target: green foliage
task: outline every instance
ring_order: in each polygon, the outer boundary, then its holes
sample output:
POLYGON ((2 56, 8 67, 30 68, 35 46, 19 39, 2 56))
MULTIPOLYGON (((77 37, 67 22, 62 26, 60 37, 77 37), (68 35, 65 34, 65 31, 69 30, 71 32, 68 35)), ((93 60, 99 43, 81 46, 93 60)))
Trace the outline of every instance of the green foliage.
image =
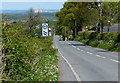
POLYGON ((3 62, 4 64, 3 79, 5 79, 9 81, 58 81, 58 57, 56 55, 57 50, 52 48, 52 43, 53 39, 52 38, 48 38, 44 39, 44 38, 39 39, 35 37, 31 37, 31 35, 25 35, 21 29, 21 25, 20 25, 16 27, 13 25, 5 25, 7 26, 3 28, 3 40, 4 60, 3 62))
POLYGON ((104 43, 106 42, 103 42, 99 43, 99 45, 97 47, 108 50, 110 50, 114 48, 115 48, 113 43, 108 42, 104 43))
POLYGON ((40 24, 42 24, 43 17, 42 19, 41 14, 40 12, 36 13, 35 14, 34 9, 31 8, 28 12, 28 15, 27 13, 25 20, 28 21, 24 24, 28 25, 24 28, 28 30, 29 30, 29 35, 30 33, 33 37, 34 35, 34 31, 37 25, 38 26, 40 24))
POLYGON ((118 8, 120 4, 119 2, 110 2, 112 3, 107 2, 103 2, 102 5, 103 10, 103 14, 102 18, 104 19, 102 19, 105 26, 110 26, 110 24, 117 23, 118 23, 118 18, 119 14, 118 16, 119 12, 118 8), (108 22, 109 20, 110 22, 111 23, 108 22))
POLYGON ((90 29, 92 28, 89 26, 94 26, 99 23, 100 25, 100 26, 96 26, 98 28, 97 31, 100 32, 100 30, 102 31, 101 32, 103 31, 103 27, 106 26, 111 26, 111 24, 118 23, 119 23, 119 19, 118 17, 120 16, 119 13, 120 15, 119 8, 120 2, 110 2, 112 3, 106 2, 101 2, 101 6, 98 6, 99 2, 65 2, 63 7, 60 11, 56 13, 57 19, 58 17, 56 32, 60 34, 61 35, 65 35, 61 33, 60 33, 62 29, 60 28, 63 26, 67 26, 71 32, 71 29, 73 33, 69 35, 72 35, 75 39, 75 36, 79 33, 77 32, 82 31, 82 28, 86 27, 87 25, 89 30, 90 29), (101 25, 101 29, 100 28, 100 27, 101 25))
MULTIPOLYGON (((99 15, 98 12, 95 7, 92 6, 96 6, 94 2, 82 3, 84 2, 66 2, 65 4, 64 2, 64 7, 59 11, 61 12, 57 12, 56 15, 58 17, 57 26, 58 26, 56 30, 58 31, 56 32, 60 32, 61 28, 61 26, 67 26, 71 32, 71 29, 73 33, 69 35, 73 35, 74 38, 77 34, 79 30, 80 32, 84 26, 86 26, 98 23, 98 19, 99 15)), ((61 35, 65 35, 63 34, 61 33, 61 35)))
MULTIPOLYGON (((8 14, 10 13, 6 14, 8 19, 18 20, 19 19, 23 19, 23 16, 25 19, 25 15, 23 14, 8 14)), ((1 15, 3 16, 3 20, 4 18, 5 20, 4 15, 1 15)))
POLYGON ((88 40, 81 40, 81 42, 87 44, 88 40))
MULTIPOLYGON (((10 13, 9 15, 9 13, 5 13, 5 14, 2 14, 3 19, 5 19, 5 15, 6 14, 7 16, 8 19, 19 20, 25 19, 27 14, 18 13, 20 14, 14 13, 10 13)), ((56 19, 55 16, 56 12, 50 12, 52 13, 46 12, 41 12, 42 18, 43 16, 46 20, 47 19, 51 21, 55 19, 56 19)))
POLYGON ((90 46, 97 47, 99 43, 98 40, 94 40, 96 41, 91 41, 89 44, 90 46))
POLYGON ((103 40, 103 38, 105 34, 106 33, 98 33, 95 38, 97 40, 103 40))
POLYGON ((75 40, 80 41, 86 44, 94 47, 98 47, 104 49, 112 51, 120 51, 120 47, 119 49, 120 45, 120 32, 114 32, 104 33, 90 32, 80 32, 79 31, 78 36, 75 40))
POLYGON ((112 32, 107 33, 109 34, 105 34, 105 37, 104 35, 103 40, 109 42, 111 40, 115 41, 116 43, 120 42, 119 35, 120 37, 120 33, 116 32, 118 33, 114 32, 110 33, 112 32))
POLYGON ((89 39, 90 40, 95 39, 95 38, 98 33, 96 32, 79 32, 78 35, 79 36, 84 39, 89 39))

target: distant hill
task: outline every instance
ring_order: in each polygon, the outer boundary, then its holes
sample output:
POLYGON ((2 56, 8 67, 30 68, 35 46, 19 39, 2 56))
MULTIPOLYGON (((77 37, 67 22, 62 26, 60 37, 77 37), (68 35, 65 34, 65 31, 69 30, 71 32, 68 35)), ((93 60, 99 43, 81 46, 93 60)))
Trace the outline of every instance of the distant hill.
POLYGON ((23 14, 27 13, 27 10, 2 10, 2 13, 5 14, 23 14))
MULTIPOLYGON (((25 14, 29 11, 27 10, 2 10, 0 13, 7 14, 25 14)), ((51 13, 59 11, 60 10, 38 10, 42 13, 46 12, 47 14, 47 12, 50 13, 51 13)))
POLYGON ((55 20, 56 19, 55 16, 56 12, 50 12, 52 13, 44 12, 40 14, 45 18, 49 20, 55 20))
MULTIPOLYGON (((7 14, 9 19, 14 19, 15 20, 20 19, 27 14, 28 11, 26 10, 2 10, 2 14, 7 14)), ((55 20, 56 19, 55 16, 56 12, 60 10, 45 10, 41 12, 41 15, 46 19, 51 20, 55 20), (44 13, 44 11, 45 11, 45 12, 44 13)))

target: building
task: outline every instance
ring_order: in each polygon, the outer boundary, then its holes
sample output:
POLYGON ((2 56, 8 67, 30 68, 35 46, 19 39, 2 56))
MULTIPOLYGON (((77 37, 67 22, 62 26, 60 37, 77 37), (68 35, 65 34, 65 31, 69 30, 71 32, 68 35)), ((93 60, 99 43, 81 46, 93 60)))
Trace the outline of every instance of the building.
POLYGON ((12 24, 17 22, 13 20, 12 20, 8 21, 4 21, 4 24, 12 24))

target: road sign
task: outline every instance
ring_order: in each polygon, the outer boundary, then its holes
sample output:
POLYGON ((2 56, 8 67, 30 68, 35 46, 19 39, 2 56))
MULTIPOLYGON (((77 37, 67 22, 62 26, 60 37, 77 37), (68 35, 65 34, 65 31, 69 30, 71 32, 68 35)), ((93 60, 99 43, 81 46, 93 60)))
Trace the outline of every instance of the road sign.
POLYGON ((43 37, 47 37, 48 35, 48 23, 42 23, 42 35, 43 37))

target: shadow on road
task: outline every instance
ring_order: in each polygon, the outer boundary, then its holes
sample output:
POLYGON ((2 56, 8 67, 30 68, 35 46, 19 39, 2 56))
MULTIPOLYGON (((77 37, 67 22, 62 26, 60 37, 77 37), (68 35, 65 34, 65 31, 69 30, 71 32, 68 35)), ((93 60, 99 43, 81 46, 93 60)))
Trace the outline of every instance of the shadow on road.
POLYGON ((96 52, 108 52, 110 51, 104 50, 99 50, 96 52))
POLYGON ((71 44, 69 45, 80 46, 86 46, 88 45, 80 44, 71 44))

